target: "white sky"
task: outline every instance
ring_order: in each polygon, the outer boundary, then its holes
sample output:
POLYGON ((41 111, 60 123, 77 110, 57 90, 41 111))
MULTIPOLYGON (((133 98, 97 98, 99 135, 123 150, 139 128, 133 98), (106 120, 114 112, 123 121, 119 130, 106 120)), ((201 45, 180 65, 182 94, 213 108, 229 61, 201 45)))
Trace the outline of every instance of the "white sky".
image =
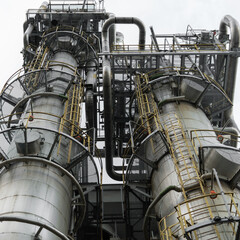
MULTIPOLYGON (((140 0, 105 0, 105 7, 108 12, 115 13, 116 16, 137 17, 143 21, 147 30, 147 42, 150 42, 149 34, 150 36, 149 26, 153 26, 154 30, 156 34, 163 33, 184 33, 189 23, 194 29, 207 29, 209 30, 218 29, 221 20, 226 14, 230 14, 240 22, 240 13, 239 15, 240 4, 240 0, 150 0, 146 1, 140 0)), ((0 27, 1 25, 0 51, 1 55, 0 60, 0 87, 2 87, 9 77, 22 66, 22 56, 20 53, 23 46, 23 24, 26 18, 25 14, 28 8, 34 9, 38 8, 44 0, 8 0, 1 2, 0 27)), ((134 44, 138 43, 138 30, 136 26, 125 26, 117 28, 125 35, 125 41, 134 44)), ((240 66, 237 81, 234 105, 234 113, 235 119, 240 127, 240 94, 238 94, 240 87, 240 66)))

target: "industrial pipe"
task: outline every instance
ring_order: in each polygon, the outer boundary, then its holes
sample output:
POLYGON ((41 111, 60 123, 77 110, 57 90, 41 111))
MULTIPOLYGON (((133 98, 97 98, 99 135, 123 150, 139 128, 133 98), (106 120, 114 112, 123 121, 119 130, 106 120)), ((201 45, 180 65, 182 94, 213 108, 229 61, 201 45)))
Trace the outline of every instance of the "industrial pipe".
MULTIPOLYGON (((29 44, 29 38, 34 28, 34 25, 31 23, 29 23, 27 28, 25 32, 24 33, 23 41, 24 43, 24 49, 26 49, 29 44)), ((47 3, 46 1, 42 3, 38 10, 38 13, 46 12, 48 7, 48 1, 47 3)))
POLYGON ((149 214, 155 205, 169 192, 173 190, 177 192, 182 192, 182 189, 179 187, 172 185, 168 187, 161 192, 159 194, 152 202, 149 206, 145 214, 143 222, 143 228, 144 236, 146 240, 148 239, 147 234, 146 223, 147 217, 148 219, 149 214))
MULTIPOLYGON (((97 100, 95 95, 97 86, 97 81, 96 72, 97 64, 95 60, 91 60, 91 61, 87 63, 86 68, 87 66, 86 73, 86 93, 85 97, 86 107, 86 115, 87 121, 89 125, 88 127, 91 128, 96 128, 97 126, 97 114, 96 116, 97 108, 97 100)), ((93 137, 93 134, 91 134, 91 137, 93 137)))
MULTIPOLYGON (((106 170, 108 174, 111 178, 115 180, 122 181, 122 175, 115 172, 113 168, 113 121, 112 116, 113 118, 112 109, 113 109, 112 94, 111 70, 111 69, 109 56, 103 56, 103 85, 104 105, 104 109, 105 131, 105 149, 106 153, 105 156, 106 166, 106 170)), ((108 19, 104 24, 102 30, 102 52, 106 54, 110 53, 109 34, 109 29, 112 25, 117 24, 136 24, 139 29, 139 49, 144 51, 145 47, 145 39, 146 33, 145 28, 143 24, 139 19, 135 18, 118 17, 114 17, 108 19)))
POLYGON ((24 34, 23 40, 24 42, 24 49, 26 49, 29 44, 29 38, 34 28, 33 24, 31 23, 29 23, 27 28, 24 34))
MULTIPOLYGON (((115 44, 116 38, 116 27, 114 23, 109 29, 109 46, 111 46, 115 44)), ((116 17, 115 16, 115 14, 111 13, 107 13, 108 19, 116 17)))
MULTIPOLYGON (((219 36, 219 40, 221 41, 227 33, 227 27, 231 28, 230 29, 231 39, 229 50, 231 51, 236 49, 240 47, 240 28, 238 22, 234 18, 229 15, 226 15, 221 21, 219 30, 220 30, 219 36)), ((235 82, 237 70, 237 61, 238 61, 237 57, 233 56, 229 56, 229 60, 227 64, 227 69, 229 69, 227 73, 226 74, 226 92, 231 101, 233 101, 234 97, 235 82)), ((229 125, 232 126, 236 125, 234 121, 231 116, 232 114, 232 108, 228 110, 227 110, 224 115, 225 121, 223 122, 226 122, 230 118, 232 123, 229 125)))
POLYGON ((104 24, 102 30, 102 37, 103 53, 108 53, 110 52, 109 37, 109 28, 114 24, 134 24, 138 26, 139 30, 139 50, 144 50, 145 48, 145 44, 146 32, 145 27, 141 20, 137 18, 127 17, 110 17, 104 24))
POLYGON ((63 240, 69 240, 69 238, 55 228, 49 225, 42 223, 41 222, 28 219, 21 218, 19 217, 5 216, 1 216, 0 218, 0 222, 17 222, 24 223, 32 225, 38 226, 39 228, 35 235, 34 234, 34 239, 39 239, 38 236, 40 232, 44 229, 47 230, 52 233, 58 237, 63 240))

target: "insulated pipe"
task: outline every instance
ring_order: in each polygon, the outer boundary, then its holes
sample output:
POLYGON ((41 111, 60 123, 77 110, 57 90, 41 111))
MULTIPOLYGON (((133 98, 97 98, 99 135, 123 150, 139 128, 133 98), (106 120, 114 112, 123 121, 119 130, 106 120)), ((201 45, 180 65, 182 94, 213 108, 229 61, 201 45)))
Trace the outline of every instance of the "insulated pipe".
MULTIPOLYGON (((226 15, 221 21, 219 30, 220 30, 219 36, 219 40, 223 39, 223 38, 227 33, 227 27, 229 27, 230 28, 231 40, 229 49, 230 51, 235 50, 240 47, 240 28, 238 22, 234 18, 229 15, 226 15)), ((235 82, 237 70, 237 61, 238 61, 237 57, 233 56, 229 56, 228 67, 228 71, 226 74, 226 80, 225 78, 226 84, 226 92, 231 101, 233 101, 234 97, 235 82)), ((232 123, 231 126, 234 125, 234 121, 231 116, 232 114, 232 108, 225 112, 225 122, 230 118, 232 123)))
POLYGON ((153 201, 149 206, 145 214, 143 222, 143 229, 145 240, 149 239, 148 238, 147 233, 147 227, 146 222, 149 215, 154 206, 169 192, 173 190, 177 192, 182 192, 182 189, 176 186, 172 185, 168 187, 161 192, 159 194, 153 201))
MULTIPOLYGON (((116 38, 116 27, 114 23, 109 29, 109 46, 111 46, 115 44, 116 38)), ((108 18, 114 18, 115 16, 115 14, 111 13, 107 13, 108 18)))
MULTIPOLYGON (((29 22, 28 27, 24 33, 23 42, 24 40, 24 49, 26 49, 29 44, 29 38, 34 28, 34 26, 31 22, 30 24, 29 22)), ((38 10, 38 13, 45 12, 47 11, 48 5, 48 1, 47 3, 46 1, 42 3, 38 10)))
POLYGON ((138 26, 139 30, 139 50, 144 50, 145 48, 145 44, 146 32, 145 27, 141 20, 137 18, 127 17, 110 17, 104 24, 102 30, 103 49, 103 53, 108 53, 110 52, 109 39, 109 28, 114 24, 134 24, 138 26))
POLYGON ((29 44, 29 38, 34 28, 33 24, 31 23, 29 23, 27 28, 25 32, 24 33, 23 42, 24 40, 24 49, 26 49, 29 44))
MULTIPOLYGON (((113 107, 112 92, 111 71, 110 60, 108 56, 103 56, 103 85, 104 105, 104 109, 105 131, 105 152, 106 170, 109 176, 113 179, 118 181, 122 181, 122 175, 115 172, 113 168, 113 116, 112 111, 113 107)), ((145 37, 146 33, 145 28, 143 24, 139 19, 135 18, 118 17, 114 17, 108 19, 104 24, 102 30, 102 48, 103 54, 106 53, 106 54, 110 53, 109 34, 109 29, 112 25, 117 24, 136 24, 139 28, 139 49, 144 51, 145 45, 145 37)))
POLYGON ((86 76, 87 74, 86 81, 86 94, 85 98, 86 106, 86 113, 87 121, 89 125, 89 128, 93 128, 92 127, 96 128, 97 126, 97 118, 96 114, 97 102, 96 96, 94 96, 94 93, 96 93, 97 80, 96 75, 96 70, 97 66, 96 61, 93 60, 87 63, 87 65, 86 76))

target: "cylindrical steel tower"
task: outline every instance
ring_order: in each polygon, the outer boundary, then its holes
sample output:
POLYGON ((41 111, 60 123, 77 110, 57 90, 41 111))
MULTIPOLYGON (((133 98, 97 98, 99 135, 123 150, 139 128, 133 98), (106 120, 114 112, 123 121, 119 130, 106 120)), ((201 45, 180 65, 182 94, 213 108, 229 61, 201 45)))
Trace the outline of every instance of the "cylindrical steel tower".
POLYGON ((235 188, 233 194, 231 182, 237 175, 239 168, 238 162, 239 152, 234 146, 227 146, 222 143, 222 135, 217 136, 215 131, 202 109, 192 103, 192 99, 188 101, 190 95, 196 99, 204 90, 200 84, 193 84, 186 79, 182 79, 179 87, 182 95, 174 96, 172 89, 172 78, 170 73, 163 68, 160 77, 153 77, 159 74, 140 75, 135 78, 138 109, 140 116, 135 132, 135 136, 145 134, 146 140, 142 140, 136 153, 144 158, 157 163, 157 168, 152 172, 151 179, 152 192, 155 199, 147 212, 144 222, 144 231, 147 239, 147 218, 154 207, 159 220, 159 225, 161 240, 170 237, 174 239, 231 239, 232 235, 237 232, 234 222, 239 220, 239 216, 235 216, 239 202, 238 196, 239 190, 235 188), (194 87, 195 95, 187 91, 194 87))
MULTIPOLYGON (((4 160, 0 164, 2 168, 0 179, 0 186, 1 190, 0 197, 0 239, 7 239, 69 239, 68 236, 75 236, 76 232, 84 219, 85 211, 85 200, 82 189, 78 183, 82 182, 89 182, 88 171, 95 172, 94 163, 88 166, 87 162, 93 160, 89 151, 92 147, 92 139, 83 132, 80 125, 82 114, 81 109, 84 96, 84 69, 90 55, 93 62, 96 55, 93 46, 93 39, 75 27, 72 19, 73 26, 68 26, 67 8, 63 19, 54 14, 58 7, 61 11, 65 4, 54 5, 54 9, 51 13, 51 5, 43 4, 40 9, 36 11, 35 18, 30 17, 27 21, 28 25, 24 37, 24 50, 25 62, 24 69, 20 70, 7 82, 2 91, 1 102, 2 124, 2 133, 9 144, 9 147, 4 160)), ((91 74, 88 78, 89 84, 96 78, 91 74)), ((73 5, 72 10, 79 6, 73 5)))

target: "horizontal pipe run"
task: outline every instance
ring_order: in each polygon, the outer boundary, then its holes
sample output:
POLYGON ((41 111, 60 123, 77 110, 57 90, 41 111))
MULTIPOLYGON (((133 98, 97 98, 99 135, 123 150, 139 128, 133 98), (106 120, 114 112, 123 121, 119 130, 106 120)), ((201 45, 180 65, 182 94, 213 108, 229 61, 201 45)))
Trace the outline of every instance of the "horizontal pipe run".
POLYGON ((224 56, 228 55, 238 57, 240 56, 240 52, 236 50, 234 51, 195 51, 189 52, 185 51, 167 52, 151 52, 149 49, 149 53, 146 49, 146 51, 133 51, 123 52, 119 51, 113 52, 108 52, 100 53, 97 55, 102 56, 109 56, 107 57, 116 56, 163 56, 174 55, 179 56, 179 55, 183 56, 196 55, 204 55, 202 56, 208 55, 212 55, 212 56, 216 55, 220 55, 224 56))

